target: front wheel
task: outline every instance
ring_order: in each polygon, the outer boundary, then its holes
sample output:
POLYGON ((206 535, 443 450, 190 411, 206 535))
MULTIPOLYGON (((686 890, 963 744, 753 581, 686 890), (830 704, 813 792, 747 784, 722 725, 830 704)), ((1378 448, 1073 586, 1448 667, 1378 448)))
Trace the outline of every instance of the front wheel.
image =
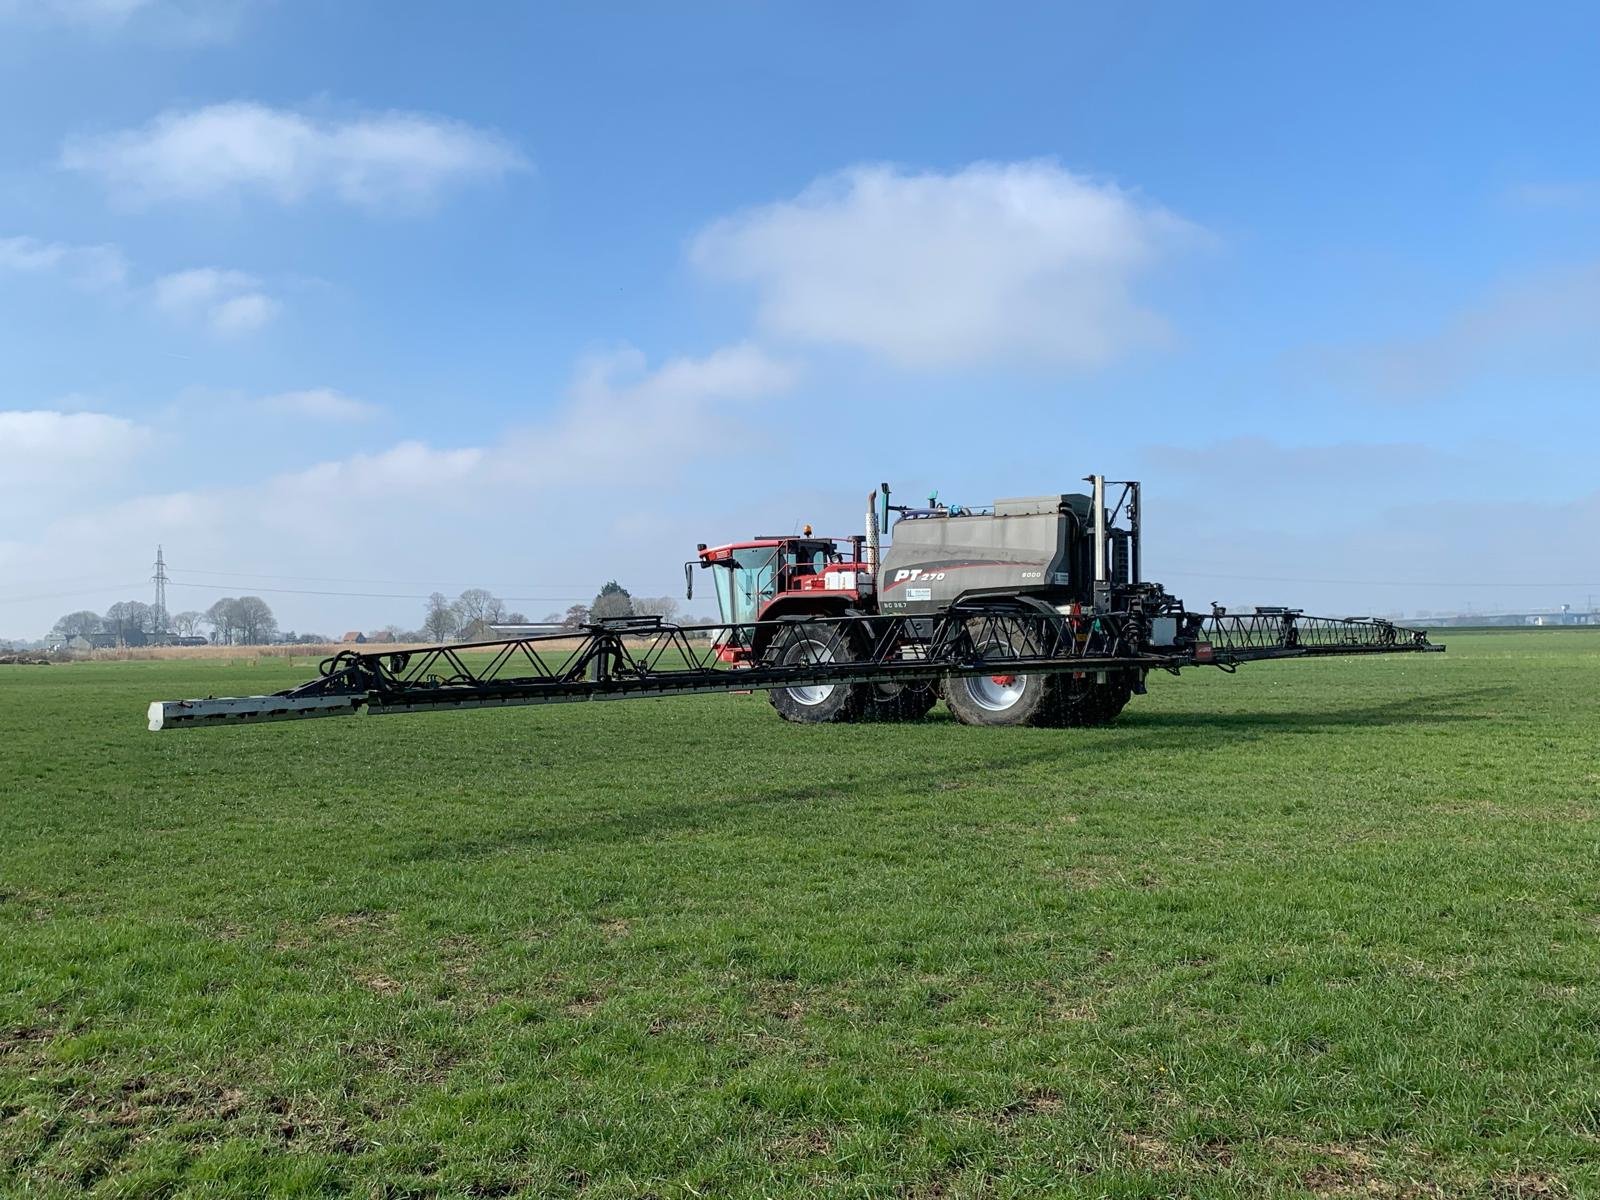
MULTIPOLYGON (((856 661, 859 657, 854 636, 845 623, 803 622, 777 633, 761 657, 762 664, 795 667, 813 666, 824 671, 829 664, 856 661)), ((775 710, 786 720, 797 723, 825 723, 854 721, 860 719, 866 706, 870 685, 834 683, 813 683, 770 689, 768 698, 775 710)))

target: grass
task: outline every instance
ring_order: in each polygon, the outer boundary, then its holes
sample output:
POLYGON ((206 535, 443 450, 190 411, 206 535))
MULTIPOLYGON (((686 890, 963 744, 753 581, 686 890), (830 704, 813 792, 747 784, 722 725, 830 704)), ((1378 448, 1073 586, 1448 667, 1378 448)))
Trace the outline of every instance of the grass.
POLYGON ((149 699, 274 690, 306 677, 306 662, 177 661, 0 668, 0 1190, 5 1195, 733 1196, 1585 1196, 1600 1189, 1600 637, 1536 632, 1452 636, 1450 654, 1283 663, 1155 680, 1115 727, 1094 731, 968 730, 942 716, 918 727, 791 727, 755 695, 146 734, 149 699))

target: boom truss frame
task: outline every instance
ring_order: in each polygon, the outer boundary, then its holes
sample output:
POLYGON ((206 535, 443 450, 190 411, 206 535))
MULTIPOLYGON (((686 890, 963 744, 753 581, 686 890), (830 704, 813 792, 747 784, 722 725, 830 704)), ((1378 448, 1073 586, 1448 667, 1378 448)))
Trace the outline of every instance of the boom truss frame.
POLYGON ((323 661, 317 679, 271 696, 154 702, 148 711, 151 730, 368 713, 383 714, 748 691, 784 687, 899 683, 984 674, 1140 672, 1212 665, 1231 671, 1244 662, 1283 658, 1441 650, 1423 631, 1381 620, 1311 617, 1294 610, 1266 609, 1239 615, 1176 612, 1062 613, 1045 607, 955 607, 934 616, 843 615, 749 623, 682 626, 649 617, 588 624, 575 631, 395 650, 343 651, 323 661), (762 654, 749 663, 729 663, 721 646, 791 646, 781 662, 762 654))

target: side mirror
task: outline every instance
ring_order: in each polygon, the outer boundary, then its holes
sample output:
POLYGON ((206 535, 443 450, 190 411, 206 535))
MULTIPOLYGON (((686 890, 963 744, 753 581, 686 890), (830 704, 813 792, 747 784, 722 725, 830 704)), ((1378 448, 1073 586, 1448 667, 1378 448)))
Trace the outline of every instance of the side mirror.
POLYGON ((686 591, 686 600, 693 600, 693 571, 695 564, 692 560, 684 564, 686 591))

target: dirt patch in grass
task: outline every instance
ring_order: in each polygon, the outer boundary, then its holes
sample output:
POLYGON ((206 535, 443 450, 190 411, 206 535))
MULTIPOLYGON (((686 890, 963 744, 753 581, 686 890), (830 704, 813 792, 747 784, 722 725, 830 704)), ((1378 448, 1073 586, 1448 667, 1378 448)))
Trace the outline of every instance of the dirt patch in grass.
POLYGON ((1037 1117, 1046 1117, 1060 1112, 1064 1106, 1063 1100, 1055 1090, 1047 1087, 1029 1088, 1003 1107, 996 1116, 995 1123, 1003 1126, 1021 1120, 1037 1117))
POLYGON ((283 1144, 307 1145, 342 1154, 360 1154, 367 1146, 343 1117, 329 1112, 310 1098, 298 1098, 275 1094, 258 1095, 232 1084, 139 1074, 125 1079, 110 1089, 74 1088, 66 1092, 65 1105, 81 1130, 119 1130, 128 1133, 127 1147, 158 1130, 182 1127, 181 1141, 207 1143, 239 1135, 264 1137, 283 1144))
POLYGON ((325 915, 317 923, 319 928, 328 932, 344 936, 360 934, 385 924, 389 915, 368 910, 358 910, 351 912, 325 915))
POLYGON ((1447 1194, 1435 1184, 1411 1180, 1395 1180, 1384 1176, 1372 1155, 1360 1147, 1334 1144, 1314 1147, 1314 1153, 1329 1160, 1314 1167, 1302 1176, 1302 1183, 1314 1195, 1320 1197, 1369 1197, 1390 1200, 1441 1200, 1447 1194))
POLYGON ((1155 1134, 1146 1132, 1126 1132, 1119 1135, 1119 1141, 1130 1150, 1140 1164, 1151 1169, 1167 1171, 1177 1167, 1184 1158, 1182 1151, 1166 1139, 1155 1134))
POLYGON ((604 1002, 605 996, 592 992, 586 992, 564 1003, 561 1010, 569 1016, 576 1018, 586 1018, 594 1014, 604 1002))
POLYGON ((1490 1179, 1489 1194, 1496 1200, 1563 1200, 1571 1194, 1568 1188, 1556 1177, 1543 1172, 1498 1174, 1490 1179))

